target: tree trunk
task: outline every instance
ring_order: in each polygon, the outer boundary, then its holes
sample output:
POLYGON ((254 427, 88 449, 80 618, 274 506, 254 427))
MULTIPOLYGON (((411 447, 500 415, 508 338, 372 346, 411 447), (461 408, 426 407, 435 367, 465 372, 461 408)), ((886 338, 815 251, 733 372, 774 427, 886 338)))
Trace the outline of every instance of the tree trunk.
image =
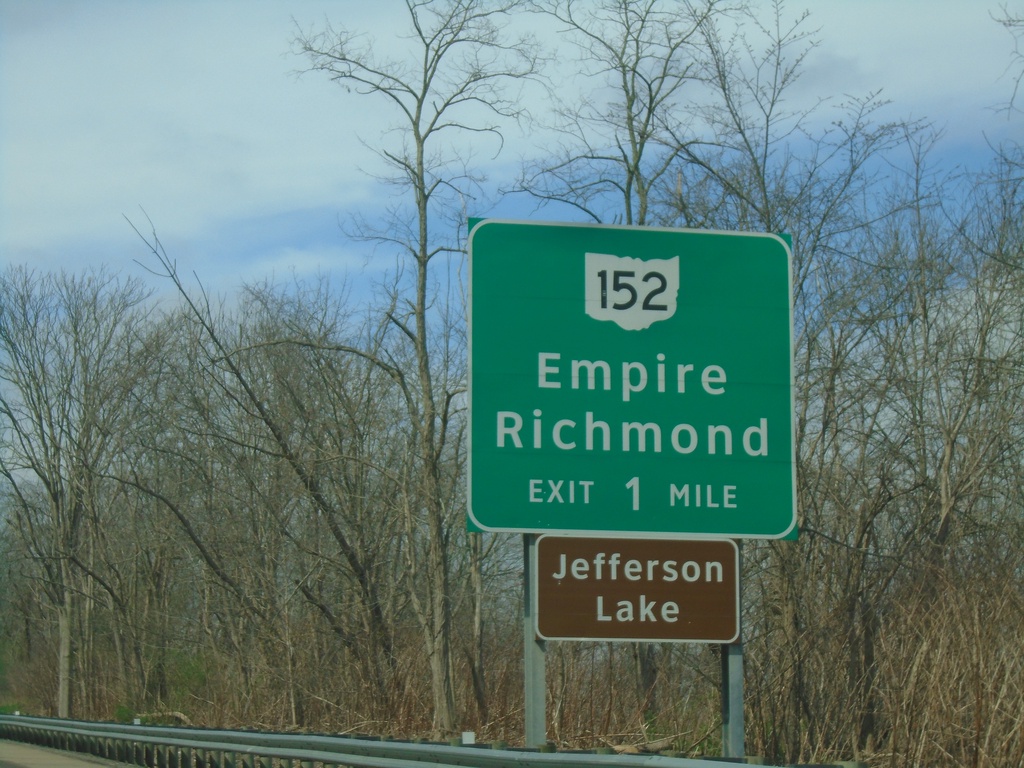
POLYGON ((59 636, 58 653, 58 686, 57 709, 58 717, 66 719, 72 716, 72 671, 73 645, 72 641, 73 601, 71 589, 65 589, 62 603, 58 608, 58 632, 59 636))

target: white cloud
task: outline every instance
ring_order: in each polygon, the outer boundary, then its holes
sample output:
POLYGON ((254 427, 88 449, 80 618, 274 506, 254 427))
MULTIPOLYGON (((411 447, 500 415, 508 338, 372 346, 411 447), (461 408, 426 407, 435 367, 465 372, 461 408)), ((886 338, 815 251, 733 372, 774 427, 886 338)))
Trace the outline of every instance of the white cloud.
MULTIPOLYGON (((116 3, 54 4, 71 10, 71 18, 55 15, 24 18, 4 35, 2 146, 4 250, 98 236, 120 226, 122 213, 134 214, 140 206, 185 234, 196 234, 218 220, 257 212, 330 202, 340 208, 350 205, 363 194, 366 181, 358 172, 358 163, 373 163, 372 155, 355 142, 355 124, 335 88, 321 78, 292 76, 304 62, 288 53, 294 26, 282 5, 255 3, 116 3)), ((5 2, 0 7, 5 19, 20 3, 5 2)))
POLYGON ((998 5, 970 0, 819 0, 811 6, 810 27, 819 29, 820 47, 808 58, 803 87, 826 93, 862 95, 870 90, 881 89, 882 97, 891 101, 894 116, 933 120, 958 140, 982 141, 982 130, 1006 133, 1005 119, 1000 120, 992 109, 1010 98, 1009 83, 1004 77, 1013 45, 1009 36, 991 17, 998 5))
MULTIPOLYGON (((334 264, 331 237, 340 237, 336 219, 387 194, 361 171, 380 169, 378 159, 357 140, 377 141, 393 119, 382 102, 347 95, 320 73, 294 76, 306 63, 290 50, 297 23, 307 29, 332 23, 371 31, 382 46, 398 46, 396 18, 405 18, 401 2, 352 3, 306 0, 284 4, 247 0, 120 2, 109 0, 0 0, 0 262, 32 260, 41 266, 101 258, 120 268, 140 256, 139 242, 122 217, 144 223, 142 207, 190 269, 210 267, 212 247, 231 263, 224 273, 236 276, 292 263, 306 270, 316 261, 334 264), (261 218, 279 224, 272 257, 241 233, 261 218), (324 241, 311 246, 306 229, 313 229, 324 241)), ((982 144, 985 136, 1022 134, 1020 119, 1008 122, 985 109, 1010 95, 1010 83, 1003 76, 1013 47, 1007 33, 990 18, 987 4, 964 0, 817 0, 809 24, 820 29, 821 47, 808 59, 802 87, 807 95, 862 94, 877 86, 893 101, 892 116, 933 117, 961 142, 982 144)))

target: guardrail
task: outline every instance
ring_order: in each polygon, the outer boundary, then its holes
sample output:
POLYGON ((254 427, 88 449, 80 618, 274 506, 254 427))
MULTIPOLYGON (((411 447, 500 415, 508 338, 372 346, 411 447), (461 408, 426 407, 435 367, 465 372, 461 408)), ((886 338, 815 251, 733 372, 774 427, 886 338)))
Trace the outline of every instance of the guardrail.
POLYGON ((342 768, 422 768, 426 766, 482 768, 725 768, 743 760, 677 758, 659 755, 631 755, 566 752, 545 753, 533 750, 495 749, 483 746, 455 746, 361 738, 116 724, 54 719, 20 715, 0 715, 0 738, 88 754, 113 761, 151 768, 291 768, 297 763, 302 768, 342 768))

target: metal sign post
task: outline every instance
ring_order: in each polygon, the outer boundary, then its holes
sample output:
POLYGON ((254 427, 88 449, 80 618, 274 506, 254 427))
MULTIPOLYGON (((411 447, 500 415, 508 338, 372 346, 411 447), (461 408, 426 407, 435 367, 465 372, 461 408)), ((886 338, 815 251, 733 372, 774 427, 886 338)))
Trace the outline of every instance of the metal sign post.
MULTIPOLYGON (((743 668, 742 623, 742 607, 740 606, 737 618, 737 634, 735 640, 721 646, 721 700, 723 757, 740 758, 745 757, 744 689, 743 668)), ((742 564, 742 550, 737 541, 737 569, 742 564)), ((738 584, 737 601, 741 601, 741 584, 738 584)))
POLYGON ((535 618, 536 606, 532 581, 537 553, 537 536, 532 534, 523 534, 524 605, 523 624, 524 654, 525 714, 525 747, 540 747, 546 743, 546 694, 545 643, 537 636, 535 628, 535 618))
POLYGON ((722 741, 723 757, 740 758, 745 756, 744 721, 743 647, 740 639, 735 642, 721 646, 721 681, 722 741))

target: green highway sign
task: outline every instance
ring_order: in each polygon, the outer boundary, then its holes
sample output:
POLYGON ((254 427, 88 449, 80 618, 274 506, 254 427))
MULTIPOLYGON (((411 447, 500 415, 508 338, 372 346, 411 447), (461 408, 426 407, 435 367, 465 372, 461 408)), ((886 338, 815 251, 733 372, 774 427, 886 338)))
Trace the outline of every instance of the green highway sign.
POLYGON ((470 348, 468 509, 471 524, 486 530, 660 537, 782 538, 795 527, 795 471, 793 429, 791 254, 786 241, 775 235, 688 230, 483 220, 470 230, 470 348))

